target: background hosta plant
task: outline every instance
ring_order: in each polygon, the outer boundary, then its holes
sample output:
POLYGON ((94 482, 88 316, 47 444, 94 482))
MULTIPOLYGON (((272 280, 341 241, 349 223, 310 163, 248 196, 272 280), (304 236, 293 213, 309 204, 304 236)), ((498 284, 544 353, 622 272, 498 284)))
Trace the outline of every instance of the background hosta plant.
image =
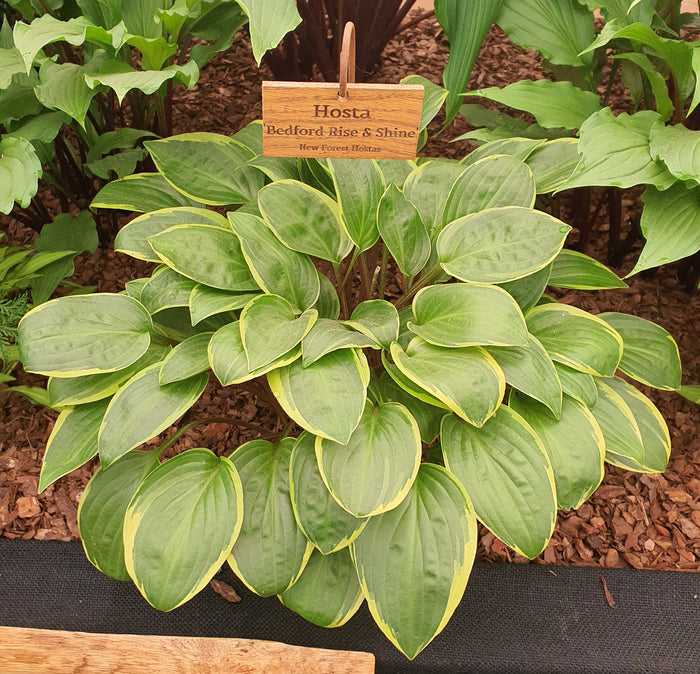
POLYGON ((669 432, 654 405, 627 378, 662 389, 677 389, 681 372, 677 348, 667 331, 643 319, 616 313, 595 316, 547 297, 545 288, 615 288, 625 284, 595 260, 562 249, 570 227, 533 207, 537 193, 550 190, 556 179, 533 151, 505 156, 496 143, 461 161, 294 160, 261 157, 260 125, 253 124, 231 138, 198 132, 145 143, 159 173, 130 176, 105 186, 92 206, 130 208, 142 212, 118 233, 116 249, 157 265, 151 277, 129 282, 124 293, 62 298, 33 309, 20 324, 20 351, 27 370, 49 375, 49 399, 61 412, 49 441, 40 478, 40 489, 99 453, 100 466, 80 502, 79 523, 87 557, 108 576, 133 580, 150 604, 169 611, 199 591, 226 560, 244 584, 263 596, 272 595, 314 623, 332 628, 349 620, 364 599, 382 632, 411 659, 442 630, 463 594, 475 553, 477 519, 512 548, 531 558, 541 553, 550 538, 559 508, 577 508, 601 483, 604 461, 639 472, 663 472, 670 452, 669 432), (199 447, 160 462, 170 442, 146 452, 138 448, 173 424, 195 404, 212 375, 223 386, 250 387, 260 404, 276 408, 283 430, 230 449, 224 457, 199 447))

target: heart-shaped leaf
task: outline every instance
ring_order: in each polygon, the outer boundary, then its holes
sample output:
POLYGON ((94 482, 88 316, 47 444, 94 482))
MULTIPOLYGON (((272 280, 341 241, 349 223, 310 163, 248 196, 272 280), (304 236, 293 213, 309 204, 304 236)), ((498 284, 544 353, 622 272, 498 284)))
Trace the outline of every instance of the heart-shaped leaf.
POLYGON ((302 342, 302 351, 303 365, 308 366, 326 354, 342 348, 371 348, 378 349, 379 345, 372 339, 343 323, 328 319, 318 319, 304 338, 302 342))
POLYGON ((390 344, 398 338, 399 330, 399 317, 396 308, 390 303, 384 300, 367 300, 357 305, 350 318, 344 323, 362 333, 387 349, 389 348, 390 344))

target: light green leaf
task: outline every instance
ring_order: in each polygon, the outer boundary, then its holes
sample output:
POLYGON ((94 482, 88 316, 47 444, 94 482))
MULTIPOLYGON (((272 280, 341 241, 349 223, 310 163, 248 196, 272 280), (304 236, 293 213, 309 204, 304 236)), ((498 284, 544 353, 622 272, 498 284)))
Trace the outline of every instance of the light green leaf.
POLYGON ((106 412, 99 432, 98 443, 101 462, 105 465, 109 465, 117 459, 167 429, 199 399, 208 381, 208 375, 202 374, 162 386, 159 384, 160 362, 144 369, 123 385, 111 400, 106 412))
POLYGON ((154 271, 153 276, 142 286, 139 300, 151 315, 168 308, 176 307, 189 306, 189 298, 193 289, 198 283, 163 265, 154 271))
POLYGON ((700 156, 697 156, 698 143, 700 143, 700 132, 688 129, 681 124, 667 126, 658 122, 651 128, 650 139, 650 152, 653 159, 663 161, 670 173, 680 180, 693 180, 700 183, 700 156))
POLYGON ((426 287, 417 293, 412 306, 415 322, 408 322, 409 331, 438 346, 457 347, 480 345, 509 346, 519 345, 524 346, 528 343, 527 330, 523 316, 515 300, 505 291, 494 286, 483 286, 460 283, 426 287))
POLYGON ((297 317, 292 306, 283 297, 265 294, 252 299, 241 312, 240 321, 240 329, 243 346, 247 356, 248 366, 251 371, 260 369, 281 357, 300 343, 312 327, 318 315, 315 310, 309 310, 297 317))
POLYGON ((97 435, 108 401, 100 401, 75 407, 68 407, 61 412, 48 439, 39 479, 38 491, 42 492, 57 479, 80 467, 97 454, 97 435))
POLYGON ((206 586, 228 556, 241 527, 243 504, 241 479, 229 459, 215 455, 207 449, 197 448, 182 453, 157 467, 141 483, 126 512, 124 528, 125 561, 128 572, 139 590, 151 605, 162 611, 169 611, 187 601, 206 586))
POLYGON ((473 502, 477 518, 502 541, 528 558, 534 558, 544 550, 552 534, 556 517, 556 494, 552 468, 542 442, 525 420, 507 406, 501 406, 494 416, 479 429, 453 416, 446 416, 442 422, 441 439, 446 466, 464 486, 473 502))
POLYGON ((696 404, 700 404, 700 386, 696 385, 683 385, 678 390, 679 395, 696 404))
POLYGON ((181 206, 195 207, 200 205, 175 190, 159 173, 141 173, 116 180, 107 184, 98 192, 90 206, 91 209, 102 208, 114 209, 144 213, 181 206))
POLYGON ((340 301, 334 285, 324 274, 318 271, 318 276, 320 284, 320 288, 319 297, 313 308, 317 310, 319 314, 319 318, 327 318, 333 320, 339 319, 340 311, 340 301))
POLYGON ((157 141, 149 141, 144 144, 162 175, 177 189, 187 196, 203 203, 215 205, 242 204, 254 198, 263 184, 264 175, 258 170, 246 164, 253 156, 252 152, 238 142, 221 134, 198 132, 181 134, 157 141))
POLYGON ((430 344, 419 338, 414 338, 405 351, 395 342, 391 347, 391 355, 396 365, 405 376, 444 404, 447 408, 466 421, 477 426, 481 426, 497 411, 505 392, 505 378, 503 372, 492 357, 483 349, 478 347, 452 348, 444 348, 430 344))
POLYGON ((274 49, 286 34, 294 29, 302 21, 298 13, 295 2, 291 0, 236 0, 248 17, 249 21, 253 53, 259 65, 265 52, 270 49, 274 49))
MULTIPOLYGON (((419 75, 410 75, 400 80, 400 84, 418 84, 424 87, 424 91, 423 104, 421 114, 421 118, 418 129, 423 130, 427 128, 429 124, 436 116, 449 93, 446 89, 419 75)), ((401 188, 401 183, 396 185, 401 188)), ((393 160, 384 160, 388 162, 393 160)))
POLYGON ((148 240, 156 254, 170 267, 179 273, 199 283, 223 290, 242 291, 257 290, 258 286, 251 274, 241 250, 238 238, 230 229, 226 230, 216 226, 187 224, 174 226, 157 234, 150 236, 148 240))
POLYGON ((321 192, 301 182, 292 180, 282 180, 270 184, 261 189, 258 196, 258 203, 264 219, 280 241, 293 250, 338 263, 350 252, 353 244, 341 220, 337 203, 321 192))
POLYGON ((49 59, 42 63, 39 73, 40 83, 35 89, 36 98, 47 108, 60 110, 73 117, 82 127, 93 98, 99 92, 86 84, 86 67, 70 63, 55 63, 49 59))
POLYGON ((14 74, 26 72, 26 67, 21 54, 14 46, 10 48, 4 48, 0 49, 0 89, 6 89, 11 85, 14 74))
POLYGON ((262 219, 254 215, 240 212, 228 212, 228 218, 232 229, 239 239, 242 252, 249 268, 256 282, 265 292, 281 296, 290 303, 295 310, 300 312, 313 306, 318 299, 320 288, 318 273, 311 259, 305 255, 292 250, 281 243, 275 236, 262 219))
POLYGON ((39 141, 43 143, 49 143, 55 139, 61 129, 62 125, 70 122, 70 117, 61 111, 45 112, 45 113, 30 117, 27 121, 22 123, 14 129, 11 133, 5 134, 5 137, 20 137, 30 141, 39 141))
POLYGON ((373 516, 395 508, 406 496, 417 474, 421 459, 421 444, 420 433, 416 422, 405 407, 397 403, 381 403, 376 407, 367 401, 360 421, 347 443, 337 443, 320 437, 316 439, 316 455, 323 480, 331 494, 341 506, 351 514, 359 518, 373 516))
POLYGON ((540 270, 534 273, 516 280, 497 285, 513 297, 523 312, 527 312, 539 302, 548 284, 551 268, 551 264, 544 267, 540 270))
POLYGON ((525 79, 508 85, 502 88, 493 87, 467 92, 467 96, 479 96, 528 113, 532 114, 539 125, 545 128, 563 127, 569 129, 578 129, 588 117, 600 110, 600 98, 596 93, 581 90, 568 81, 533 80, 525 79))
POLYGON ((379 159, 375 160, 384 178, 385 185, 387 186, 392 183, 398 187, 403 188, 405 181, 408 176, 416 167, 415 162, 410 160, 379 159))
POLYGON ((153 236, 175 225, 202 225, 219 226, 227 230, 228 226, 226 220, 216 212, 202 208, 184 207, 172 207, 146 213, 132 220, 119 230, 116 237, 114 246, 116 251, 122 252, 138 259, 154 262, 161 262, 160 258, 156 255, 147 238, 153 236))
POLYGON ((628 314, 609 312, 598 316, 616 330, 623 340, 623 355, 618 367, 623 372, 640 383, 664 390, 677 390, 681 384, 682 368, 677 344, 665 329, 648 320, 628 314))
POLYGON ((437 240, 437 250, 441 266, 449 274, 465 282, 484 283, 502 283, 527 276, 547 266, 559 253, 571 227, 550 215, 528 208, 513 207, 493 208, 467 215, 452 222, 443 229, 437 240))
POLYGON ((528 330, 540 341, 552 359, 582 372, 597 376, 612 376, 615 372, 622 356, 623 345, 622 338, 603 320, 578 308, 563 304, 556 303, 538 306, 528 312, 526 318, 528 330))
POLYGON ((663 121, 667 121, 672 115, 674 110, 674 106, 673 102, 669 96, 666 80, 664 76, 647 56, 638 52, 627 52, 610 55, 614 59, 623 59, 628 62, 635 64, 645 75, 655 99, 655 108, 663 121))
POLYGON ((127 296, 102 293, 92 295, 64 297, 47 302, 33 309, 24 316, 19 325, 19 338, 20 356, 26 371, 61 377, 68 377, 120 370, 132 364, 146 352, 150 343, 151 318, 141 304, 127 296))
POLYGON ((341 215, 348 233, 360 251, 369 250, 376 242, 379 235, 377 228, 377 209, 385 189, 384 177, 376 162, 369 159, 328 159, 328 167, 332 175, 341 215))
POLYGON ((614 288, 624 288, 629 286, 605 266, 592 258, 579 252, 563 248, 554 260, 548 283, 548 285, 561 288, 570 288, 586 290, 596 290, 614 288))
POLYGON ((231 460, 241 476, 243 487, 243 520, 240 532, 228 560, 236 575, 254 592, 262 596, 280 594, 289 588, 299 577, 311 554, 313 547, 296 523, 290 497, 290 458, 295 442, 295 438, 284 438, 277 445, 261 440, 248 442, 236 449, 231 456, 231 460))
POLYGON ((279 596, 281 602, 288 608, 294 611, 312 623, 329 628, 342 626, 355 614, 364 599, 355 568, 349 550, 343 549, 338 552, 325 555, 314 549, 301 575, 293 585, 279 596))
POLYGON ((399 319, 397 310, 392 304, 384 300, 367 300, 357 305, 351 314, 351 318, 344 323, 370 338, 388 350, 391 343, 398 338, 399 330, 399 319))
POLYGON ((516 137, 508 137, 508 138, 496 140, 486 143, 470 153, 461 160, 460 164, 463 166, 470 166, 486 158, 501 155, 508 155, 525 162, 530 155, 537 149, 546 143, 546 139, 536 139, 516 137))
POLYGON ((208 345, 213 333, 207 332, 190 337, 174 347, 162 363, 159 374, 159 384, 165 385, 197 375, 209 369, 208 345))
POLYGON ((302 352, 303 366, 306 367, 325 355, 335 350, 347 348, 371 348, 378 349, 379 345, 374 340, 349 326, 338 321, 323 318, 316 321, 302 341, 302 352))
POLYGON ((544 404, 556 418, 560 417, 562 404, 562 388, 554 364, 541 344, 535 337, 529 334, 529 343, 527 347, 516 346, 508 347, 489 347, 485 350, 492 356, 505 375, 505 381, 511 386, 544 404))
POLYGON ((347 443, 359 423, 363 413, 369 376, 368 366, 363 353, 350 349, 342 349, 328 354, 304 369, 300 360, 267 373, 267 377, 271 390, 286 413, 301 426, 314 434, 343 444, 347 443))
POLYGON ((557 507, 563 509, 577 509, 590 497, 600 484, 604 475, 603 461, 605 453, 605 442, 600 428, 594 417, 585 405, 567 396, 564 396, 560 420, 554 419, 546 408, 524 395, 511 392, 508 405, 531 426, 542 442, 552 465, 556 487, 557 507))
POLYGON ((203 285, 197 285, 192 291, 189 302, 192 326, 196 325, 207 318, 216 314, 230 312, 242 308, 260 293, 234 293, 213 288, 203 285))
POLYGON ((562 386, 563 393, 591 408, 594 406, 598 398, 598 393, 594 377, 591 375, 574 369, 557 361, 553 361, 560 381, 562 386))
POLYGON ((404 501, 393 510, 371 518, 368 524, 351 548, 359 579, 372 616, 389 640, 411 660, 443 629, 462 598, 473 562, 477 540, 476 520, 469 498, 454 476, 442 467, 426 463, 421 465, 417 478, 404 501))
POLYGON ((578 139, 570 138, 561 138, 549 141, 534 150, 525 160, 532 172, 535 180, 537 194, 544 194, 559 190, 572 174, 578 164, 579 159, 578 150, 578 139))
POLYGON ((42 173, 41 163, 31 143, 23 138, 3 137, 0 141, 0 212, 7 214, 11 212, 16 201, 22 208, 27 208, 38 189, 38 180, 42 173))
POLYGON ((347 547, 361 532, 369 520, 356 518, 339 505, 329 491, 322 477, 317 461, 315 447, 316 437, 304 431, 296 441, 290 460, 290 495, 295 517, 298 525, 310 542, 324 555, 332 553, 347 547))
POLYGON ((130 452, 106 468, 101 466, 87 484, 79 503, 77 518, 82 545, 89 561, 104 574, 118 580, 130 580, 125 564, 123 538, 124 518, 129 504, 138 487, 146 476, 159 465, 157 449, 147 452, 130 452))

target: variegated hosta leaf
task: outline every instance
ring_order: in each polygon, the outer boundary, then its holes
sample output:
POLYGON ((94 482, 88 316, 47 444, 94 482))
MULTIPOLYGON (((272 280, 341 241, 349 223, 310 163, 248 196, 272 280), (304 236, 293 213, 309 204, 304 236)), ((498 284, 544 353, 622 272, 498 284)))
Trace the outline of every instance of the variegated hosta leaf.
POLYGON ((26 371, 61 377, 69 377, 121 370, 138 360, 147 350, 150 344, 151 317, 140 303, 125 295, 100 293, 91 295, 64 297, 41 304, 26 314, 20 322, 18 339, 21 359, 26 371))
POLYGON ((304 366, 308 366, 326 354, 339 349, 348 348, 371 348, 378 349, 379 347, 375 340, 370 338, 346 324, 338 321, 323 318, 317 320, 302 341, 302 357, 304 366))
POLYGON ((542 442, 552 465, 556 487, 557 507, 564 509, 577 509, 590 497, 602 481, 604 474, 603 462, 605 453, 605 444, 601 429, 588 408, 583 404, 567 396, 563 398, 561 417, 558 421, 541 404, 526 396, 512 392, 509 398, 509 406, 524 418, 536 433, 542 442))
POLYGON ((556 303, 538 306, 529 311, 526 317, 528 330, 540 341, 552 359, 582 372, 597 376, 613 376, 622 357, 623 345, 622 338, 605 321, 580 309, 564 304, 556 303))
POLYGON ((476 514, 480 521, 505 543, 526 557, 534 558, 544 550, 552 534, 556 518, 557 502, 552 467, 541 440, 523 418, 507 406, 501 406, 494 416, 479 429, 453 416, 445 417, 442 423, 441 441, 446 465, 463 484, 473 503, 476 514))
POLYGON ((409 330, 432 344, 448 347, 461 347, 479 345, 510 346, 519 345, 525 346, 528 342, 528 332, 522 313, 513 298, 505 291, 494 286, 456 283, 452 284, 430 286, 421 290, 416 294, 413 304, 414 321, 407 322, 409 330))
POLYGON ((595 381, 595 378, 591 375, 574 369, 557 361, 553 361, 560 381, 562 386, 563 393, 586 405, 590 409, 596 402, 598 398, 598 392, 595 381))
POLYGON ((465 282, 484 283, 501 283, 525 277, 547 266, 559 253, 571 228, 559 220, 539 211, 528 208, 510 206, 490 209, 467 215, 452 222, 443 229, 437 240, 437 251, 441 266, 449 274, 465 282))
POLYGON ((503 372, 494 359, 481 347, 445 348, 433 345, 419 338, 414 338, 405 351, 396 343, 392 344, 391 355, 396 365, 405 376, 440 401, 449 409, 469 423, 480 426, 495 413, 501 402, 505 391, 505 378, 503 372))
POLYGON ((514 298, 523 313, 526 313, 538 303, 542 297, 547 285, 552 265, 551 264, 534 273, 516 280, 496 285, 504 290, 514 298))
POLYGON ((598 316, 616 330, 623 340, 623 355, 618 367, 624 373, 643 384, 666 390, 675 390, 680 386, 682 371, 678 347, 670 334, 662 327, 650 321, 636 316, 621 313, 609 312, 598 316))
POLYGON ((347 443, 342 444, 318 437, 316 441, 316 452, 319 468, 324 481, 330 492, 339 504, 355 517, 368 517, 394 508, 403 500, 415 479, 421 459, 421 446, 420 433, 416 422, 405 407, 397 403, 381 403, 375 408, 368 400, 362 417, 347 443))
POLYGON ((193 289, 189 299, 189 308, 192 326, 196 325, 207 318, 216 314, 229 312, 241 309, 252 299, 261 293, 237 293, 213 288, 200 284, 193 289))
POLYGON ((595 260, 579 252, 563 248, 554 260, 549 278, 548 285, 561 288, 571 288, 587 290, 595 290, 613 288, 624 288, 628 285, 606 267, 595 260))
POLYGON ((508 155, 525 162, 530 155, 538 148, 545 144, 545 139, 535 139, 527 137, 507 137, 509 138, 494 140, 484 144, 468 154, 459 162, 464 166, 470 166, 486 158, 501 155, 508 155))
POLYGON ((255 298, 248 303, 241 313, 240 322, 241 337, 248 363, 249 371, 258 370, 268 365, 299 345, 312 327, 318 315, 314 309, 306 311, 297 318, 291 304, 281 296, 265 294, 255 298))
POLYGON ((280 601, 288 608, 313 623, 327 628, 338 627, 344 624, 356 613, 364 599, 350 551, 345 549, 325 555, 314 549, 301 575, 291 587, 279 596, 280 601))
POLYGON ((547 142, 534 150, 525 160, 533 174, 536 185, 537 194, 545 194, 557 191, 566 181, 573 172, 579 162, 578 147, 578 139, 572 138, 558 138, 547 142))
POLYGON ((197 283, 162 264, 154 272, 150 279, 142 286, 139 300, 152 316, 160 311, 170 308, 188 306, 191 293, 197 283))
POLYGON ((125 225, 117 234, 114 245, 115 249, 138 259, 154 262, 161 262, 160 258, 156 255, 147 238, 153 236, 175 225, 188 224, 196 224, 216 226, 227 228, 226 220, 216 212, 202 208, 186 207, 171 207, 147 213, 136 218, 125 225))
POLYGON ((295 442, 295 438, 284 438, 277 445, 261 440, 254 440, 246 443, 233 452, 230 459, 240 475, 243 487, 243 519, 239 535, 228 559, 233 570, 251 590, 262 596, 281 594, 297 580, 308 560, 313 547, 296 523, 290 497, 290 458, 295 442))
POLYGON ((159 384, 165 385, 197 375, 209 369, 208 345, 213 333, 207 332, 195 335, 175 346, 162 363, 159 374, 159 384))
POLYGON ((191 407, 200 397, 208 381, 208 375, 204 373, 179 381, 161 386, 159 382, 161 363, 156 363, 138 373, 123 386, 111 400, 103 419, 99 432, 98 443, 101 462, 106 465, 160 433, 171 425, 191 407))
POLYGON ((319 297, 313 308, 317 310, 319 314, 319 318, 325 318, 333 320, 339 319, 340 311, 340 301, 334 285, 324 274, 318 272, 318 276, 320 284, 320 288, 319 297))
POLYGON ((322 554, 326 555, 346 547, 357 537, 367 523, 367 518, 362 519, 356 518, 339 505, 328 490, 319 469, 315 448, 316 436, 304 431, 296 441, 290 460, 290 496, 297 523, 308 539, 322 554))
POLYGON ((128 453, 107 467, 101 466, 88 483, 81 497, 77 517, 81 540, 87 557, 91 563, 103 573, 118 580, 130 580, 125 564, 123 536, 125 514, 129 504, 138 487, 146 476, 159 465, 158 449, 147 452, 137 451, 128 453))
POLYGON ((197 202, 188 198, 177 190, 158 173, 138 173, 110 182, 101 189, 90 204, 91 208, 103 208, 123 210, 145 213, 182 206, 189 207, 197 207, 202 205, 197 202))
POLYGON ((505 375, 505 380, 509 385, 546 405, 557 419, 561 413, 562 399, 562 388, 554 365, 541 343, 530 334, 528 347, 489 347, 485 350, 492 356, 505 375))
POLYGON ((363 414, 369 377, 369 370, 364 353, 352 349, 344 349, 327 354, 306 368, 299 360, 269 372, 267 377, 270 388, 285 412, 296 422, 313 434, 344 444, 349 441, 363 414))
POLYGON ((311 259, 305 255, 292 250, 279 241, 261 218, 251 214, 236 211, 228 213, 228 219, 241 244, 241 249, 252 274, 258 284, 265 292, 285 298, 297 312, 301 312, 313 306, 319 297, 320 285, 318 273, 311 259))
POLYGON ((146 476, 129 504, 124 520, 124 543, 126 568, 138 589, 150 604, 161 611, 169 611, 187 601, 207 585, 229 555, 241 527, 243 516, 243 501, 241 481, 236 470, 229 459, 217 456, 207 449, 197 448, 182 453, 160 465, 146 476))
POLYGON ((391 343, 397 339, 399 332, 399 317, 396 308, 390 303, 384 300, 369 300, 359 303, 351 314, 351 318, 344 323, 370 338, 385 348, 389 348, 391 343))
POLYGON ((351 548, 361 586, 373 617, 388 639, 412 660, 444 628, 463 595, 476 551, 477 533, 475 516, 468 496, 452 474, 440 466, 423 463, 408 495, 395 509, 372 518, 351 548))
POLYGON ((38 491, 41 492, 57 479, 78 468, 91 459, 97 452, 97 436, 109 400, 100 400, 96 402, 63 409, 56 422, 47 442, 39 479, 38 491))

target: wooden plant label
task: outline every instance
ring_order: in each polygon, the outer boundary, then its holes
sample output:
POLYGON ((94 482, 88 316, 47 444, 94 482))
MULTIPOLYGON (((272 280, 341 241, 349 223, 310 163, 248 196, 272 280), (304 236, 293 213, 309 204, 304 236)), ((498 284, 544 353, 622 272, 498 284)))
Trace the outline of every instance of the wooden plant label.
POLYGON ((414 159, 416 154, 424 90, 421 85, 347 84, 347 95, 344 101, 339 98, 339 87, 337 83, 294 83, 265 81, 262 88, 263 110, 263 155, 278 157, 312 157, 402 159, 414 159))

